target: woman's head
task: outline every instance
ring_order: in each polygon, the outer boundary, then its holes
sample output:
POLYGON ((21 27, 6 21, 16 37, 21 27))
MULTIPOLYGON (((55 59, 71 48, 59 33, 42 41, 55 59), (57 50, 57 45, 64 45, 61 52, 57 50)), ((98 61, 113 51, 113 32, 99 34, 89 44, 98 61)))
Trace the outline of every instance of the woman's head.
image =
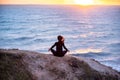
POLYGON ((64 42, 64 37, 60 35, 56 38, 58 38, 58 41, 64 42))

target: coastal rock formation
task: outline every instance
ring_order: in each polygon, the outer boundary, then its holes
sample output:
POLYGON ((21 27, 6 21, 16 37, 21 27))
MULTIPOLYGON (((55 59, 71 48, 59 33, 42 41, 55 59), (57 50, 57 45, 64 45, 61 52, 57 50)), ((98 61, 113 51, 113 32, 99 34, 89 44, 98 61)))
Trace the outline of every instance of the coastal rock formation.
POLYGON ((120 73, 114 70, 110 67, 108 67, 99 63, 99 62, 94 60, 94 59, 85 58, 81 57, 75 57, 71 55, 67 55, 63 57, 56 57, 51 54, 43 54, 36 52, 23 50, 11 49, 0 49, 0 80, 120 80, 120 73))

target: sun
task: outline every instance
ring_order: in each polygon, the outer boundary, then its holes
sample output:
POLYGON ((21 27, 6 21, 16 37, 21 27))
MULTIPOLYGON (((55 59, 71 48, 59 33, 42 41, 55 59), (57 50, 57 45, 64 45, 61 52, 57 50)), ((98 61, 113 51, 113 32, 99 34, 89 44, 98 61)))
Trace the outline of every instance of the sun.
POLYGON ((94 0, 75 0, 75 2, 74 0, 75 4, 86 5, 90 5, 94 4, 94 0))

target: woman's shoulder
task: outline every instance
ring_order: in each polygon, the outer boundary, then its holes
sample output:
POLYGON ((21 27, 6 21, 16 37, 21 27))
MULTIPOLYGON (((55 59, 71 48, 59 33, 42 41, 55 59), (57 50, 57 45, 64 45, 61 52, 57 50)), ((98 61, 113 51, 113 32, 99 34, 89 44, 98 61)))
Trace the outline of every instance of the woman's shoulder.
POLYGON ((55 42, 55 44, 65 44, 62 42, 55 42))
POLYGON ((55 42, 55 44, 58 44, 58 42, 55 42))

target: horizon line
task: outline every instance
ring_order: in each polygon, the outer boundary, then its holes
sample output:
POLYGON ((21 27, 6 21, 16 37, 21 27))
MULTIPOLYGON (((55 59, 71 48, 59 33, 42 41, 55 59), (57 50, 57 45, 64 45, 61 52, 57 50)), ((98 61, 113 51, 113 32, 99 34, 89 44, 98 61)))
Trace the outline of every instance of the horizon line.
POLYGON ((120 4, 95 4, 87 5, 75 4, 0 4, 1 5, 17 5, 15 6, 19 5, 17 6, 22 5, 67 5, 70 6, 68 5, 81 6, 120 6, 120 4))

